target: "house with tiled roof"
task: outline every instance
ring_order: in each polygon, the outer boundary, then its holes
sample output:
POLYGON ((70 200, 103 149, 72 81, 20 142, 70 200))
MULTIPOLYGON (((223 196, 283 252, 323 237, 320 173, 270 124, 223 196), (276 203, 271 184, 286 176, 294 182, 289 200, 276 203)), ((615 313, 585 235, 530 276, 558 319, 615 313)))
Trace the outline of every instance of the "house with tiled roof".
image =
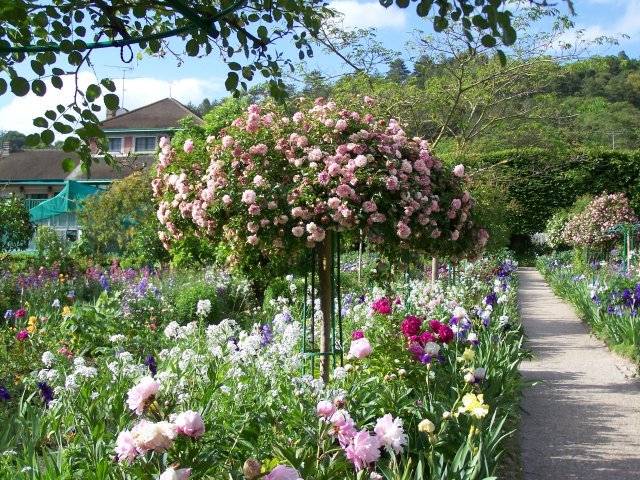
POLYGON ((155 161, 154 155, 160 138, 164 136, 171 137, 173 132, 180 128, 180 121, 186 117, 192 116, 195 124, 201 124, 203 120, 182 104, 173 98, 167 98, 128 112, 122 108, 116 112, 109 112, 101 126, 106 135, 110 153, 116 162, 116 166, 109 165, 99 159, 97 143, 92 142, 91 148, 98 161, 92 164, 89 172, 83 172, 78 158, 60 150, 45 149, 39 150, 28 150, 12 152, 10 148, 3 148, 0 154, 0 196, 14 194, 23 197, 26 205, 32 213, 37 214, 37 224, 53 226, 66 238, 75 238, 79 235, 76 217, 72 212, 64 216, 64 225, 58 225, 58 221, 63 218, 59 212, 56 219, 48 218, 46 222, 41 218, 42 208, 32 211, 36 206, 48 200, 53 205, 75 205, 76 199, 71 203, 66 199, 55 198, 59 195, 67 195, 71 192, 89 192, 90 188, 81 188, 80 185, 104 189, 110 183, 126 177, 135 171, 145 169, 155 161), (70 156, 75 160, 77 167, 70 173, 63 171, 61 161, 70 156))

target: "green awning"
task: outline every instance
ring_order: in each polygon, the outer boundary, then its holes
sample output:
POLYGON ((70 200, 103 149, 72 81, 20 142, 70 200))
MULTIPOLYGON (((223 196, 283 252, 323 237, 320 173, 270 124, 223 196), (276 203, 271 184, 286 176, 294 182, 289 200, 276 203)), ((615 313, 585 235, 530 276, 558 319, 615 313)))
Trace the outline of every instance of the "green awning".
POLYGON ((29 210, 31 221, 35 222, 58 215, 82 209, 80 202, 89 196, 102 190, 100 188, 82 184, 78 182, 69 180, 63 189, 54 197, 41 203, 35 207, 29 210))

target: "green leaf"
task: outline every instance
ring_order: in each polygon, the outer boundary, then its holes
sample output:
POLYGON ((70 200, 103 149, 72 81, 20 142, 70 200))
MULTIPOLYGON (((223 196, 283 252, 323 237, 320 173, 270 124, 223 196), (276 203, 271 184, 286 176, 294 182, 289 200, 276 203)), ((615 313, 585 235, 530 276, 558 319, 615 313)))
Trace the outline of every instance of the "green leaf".
POLYGON ((33 125, 39 128, 47 128, 48 126, 49 125, 47 120, 43 117, 38 117, 33 120, 33 125))
POLYGON ((225 88, 229 91, 233 91, 237 89, 239 79, 238 74, 234 72, 229 72, 227 78, 225 82, 225 88))
POLYGON ((42 142, 46 144, 47 145, 49 145, 53 143, 55 139, 55 135, 53 131, 49 129, 43 131, 40 135, 42 142))
POLYGON ((25 79, 21 77, 13 77, 10 82, 11 91, 17 96, 24 96, 28 93, 30 89, 29 82, 25 79))
POLYGON ((61 89, 63 85, 63 82, 61 77, 54 75, 51 79, 52 86, 53 86, 58 89, 61 89))
POLYGON ((517 35, 516 31, 513 27, 509 26, 504 26, 503 29, 502 37, 503 43, 507 46, 513 45, 517 39, 517 35))
POLYGON ((40 62, 36 60, 32 60, 31 63, 31 67, 34 72, 35 73, 39 76, 41 76, 45 74, 45 69, 41 62, 40 62))
POLYGON ((31 87, 32 91, 38 96, 44 96, 46 92, 46 85, 42 80, 38 79, 37 79, 32 82, 31 87))
POLYGON ((416 10, 419 17, 424 17, 428 16, 433 4, 433 0, 423 0, 417 5, 416 10))
POLYGON ((446 18, 438 16, 436 16, 433 22, 434 26, 434 30, 437 32, 441 32, 447 28, 449 24, 446 18))
POLYGON ((57 114, 55 111, 51 110, 47 110, 44 115, 47 118, 50 120, 54 120, 57 118, 57 114))
POLYGON ((505 54, 502 50, 497 50, 496 52, 501 66, 503 67, 506 66, 507 62, 507 58, 505 54))
POLYGON ((106 78, 101 80, 100 84, 110 92, 115 92, 116 88, 116 87, 115 83, 110 79, 106 78))
POLYGON ((33 134, 27 135, 26 139, 25 140, 27 146, 34 147, 38 145, 40 143, 41 139, 39 134, 35 133, 33 134))
POLYGON ((229 62, 228 65, 229 68, 234 71, 238 71, 241 70, 241 66, 239 63, 235 62, 229 62))
POLYGON ((190 56, 197 56, 199 52, 200 46, 197 40, 196 40, 192 38, 186 43, 185 47, 186 53, 190 56))
POLYGON ((63 171, 67 172, 71 172, 75 169, 76 165, 72 158, 68 157, 62 161, 62 165, 63 171))
POLYGON ((119 104, 119 100, 118 96, 112 93, 108 94, 106 94, 103 98, 104 103, 106 108, 110 110, 115 110, 118 108, 119 104))
POLYGON ((95 84, 90 84, 92 85, 89 85, 86 91, 86 97, 89 102, 92 102, 100 96, 102 92, 100 87, 99 86, 95 84))
POLYGON ((3 95, 7 90, 7 83, 4 79, 0 78, 0 95, 3 95))
POLYGON ((396 5, 401 8, 407 8, 409 5, 410 1, 408 0, 396 0, 396 5))
POLYGON ((62 147, 63 151, 68 152, 72 152, 76 150, 80 145, 80 141, 77 137, 73 137, 71 136, 65 139, 62 147))
POLYGON ((495 38, 491 35, 484 35, 481 39, 481 41, 482 45, 488 48, 490 48, 495 47, 497 43, 495 38))
POLYGON ((53 126, 56 131, 62 134, 68 134, 73 132, 73 128, 69 125, 59 122, 54 122, 53 126))
POLYGON ((68 56, 67 61, 72 65, 77 66, 81 64, 82 62, 82 54, 77 51, 72 51, 68 56))

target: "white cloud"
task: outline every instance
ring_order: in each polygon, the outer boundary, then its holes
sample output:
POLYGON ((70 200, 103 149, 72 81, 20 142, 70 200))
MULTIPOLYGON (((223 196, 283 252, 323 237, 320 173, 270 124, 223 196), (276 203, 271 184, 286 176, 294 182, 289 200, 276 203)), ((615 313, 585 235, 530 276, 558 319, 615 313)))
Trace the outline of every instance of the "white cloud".
POLYGON ((344 15, 344 26, 352 28, 401 28, 405 26, 407 22, 406 11, 393 6, 390 8, 383 7, 378 1, 362 2, 355 0, 335 0, 330 3, 330 7, 338 11, 344 15))
MULTIPOLYGON (((589 3, 608 4, 611 8, 611 16, 605 19, 607 23, 600 23, 595 19, 589 19, 591 22, 582 22, 579 9, 577 20, 576 29, 582 32, 580 37, 585 40, 593 40, 599 37, 608 36, 618 38, 620 45, 631 43, 636 43, 640 41, 640 0, 628 0, 624 2, 617 0, 593 0, 589 3), (630 38, 621 38, 621 35, 625 35, 630 38)), ((568 35, 563 39, 571 41, 568 35)))
MULTIPOLYGON (((33 126, 33 119, 43 115, 46 110, 53 109, 59 104, 67 105, 73 101, 75 86, 72 78, 67 77, 61 90, 55 89, 47 81, 47 94, 43 97, 38 97, 32 93, 22 97, 14 97, 10 102, 0 109, 0 130, 14 130, 27 134, 41 130, 33 126)), ((125 79, 124 105, 129 111, 165 98, 169 97, 170 85, 168 81, 152 78, 141 78, 125 79)), ((222 81, 217 79, 207 80, 192 78, 184 78, 171 81, 171 96, 184 104, 191 102, 198 105, 205 97, 217 98, 226 93, 222 81)), ((94 74, 87 71, 79 73, 79 88, 85 88, 92 83, 97 83, 94 74)), ((118 95, 122 95, 122 79, 114 79, 118 95)), ((105 114, 104 110, 98 115, 104 118, 105 114)))

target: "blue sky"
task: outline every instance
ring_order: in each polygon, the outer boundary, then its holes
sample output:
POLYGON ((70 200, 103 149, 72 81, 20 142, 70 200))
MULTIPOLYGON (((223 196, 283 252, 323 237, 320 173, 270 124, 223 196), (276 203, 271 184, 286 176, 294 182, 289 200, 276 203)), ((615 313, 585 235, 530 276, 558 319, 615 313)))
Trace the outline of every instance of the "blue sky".
MULTIPOLYGON (((168 56, 164 59, 148 58, 126 65, 122 63, 118 50, 103 50, 94 59, 95 71, 87 70, 80 75, 81 83, 87 84, 95 81, 95 77, 113 77, 121 95, 123 68, 126 79, 124 83, 124 107, 130 110, 169 96, 169 94, 183 103, 191 102, 198 103, 206 97, 211 99, 225 96, 224 82, 227 70, 223 62, 214 55, 199 59, 188 59, 182 66, 177 66, 176 61, 168 56)), ((593 53, 615 54, 622 49, 632 58, 640 57, 640 0, 573 0, 577 15, 572 19, 587 39, 594 38, 604 35, 617 36, 624 34, 630 38, 620 38, 620 45, 609 47, 605 50, 592 49, 593 53)), ((332 0, 331 5, 344 14, 344 23, 346 27, 376 28, 379 40, 387 47, 401 52, 415 30, 429 30, 429 22, 416 16, 413 3, 405 11, 394 6, 388 9, 383 8, 376 0, 332 0)), ((72 93, 70 84, 61 91, 50 89, 54 94, 39 98, 31 95, 21 98, 15 98, 6 94, 0 97, 0 130, 17 130, 27 133, 35 131, 31 120, 56 104, 70 102, 72 93)), ((309 63, 309 67, 319 69, 330 74, 339 72, 342 68, 340 60, 318 52, 309 63)), ((557 8, 564 13, 568 13, 564 0, 557 0, 557 8)), ((295 53, 294 49, 282 45, 283 50, 295 53)), ((532 30, 545 28, 533 25, 532 30)))

